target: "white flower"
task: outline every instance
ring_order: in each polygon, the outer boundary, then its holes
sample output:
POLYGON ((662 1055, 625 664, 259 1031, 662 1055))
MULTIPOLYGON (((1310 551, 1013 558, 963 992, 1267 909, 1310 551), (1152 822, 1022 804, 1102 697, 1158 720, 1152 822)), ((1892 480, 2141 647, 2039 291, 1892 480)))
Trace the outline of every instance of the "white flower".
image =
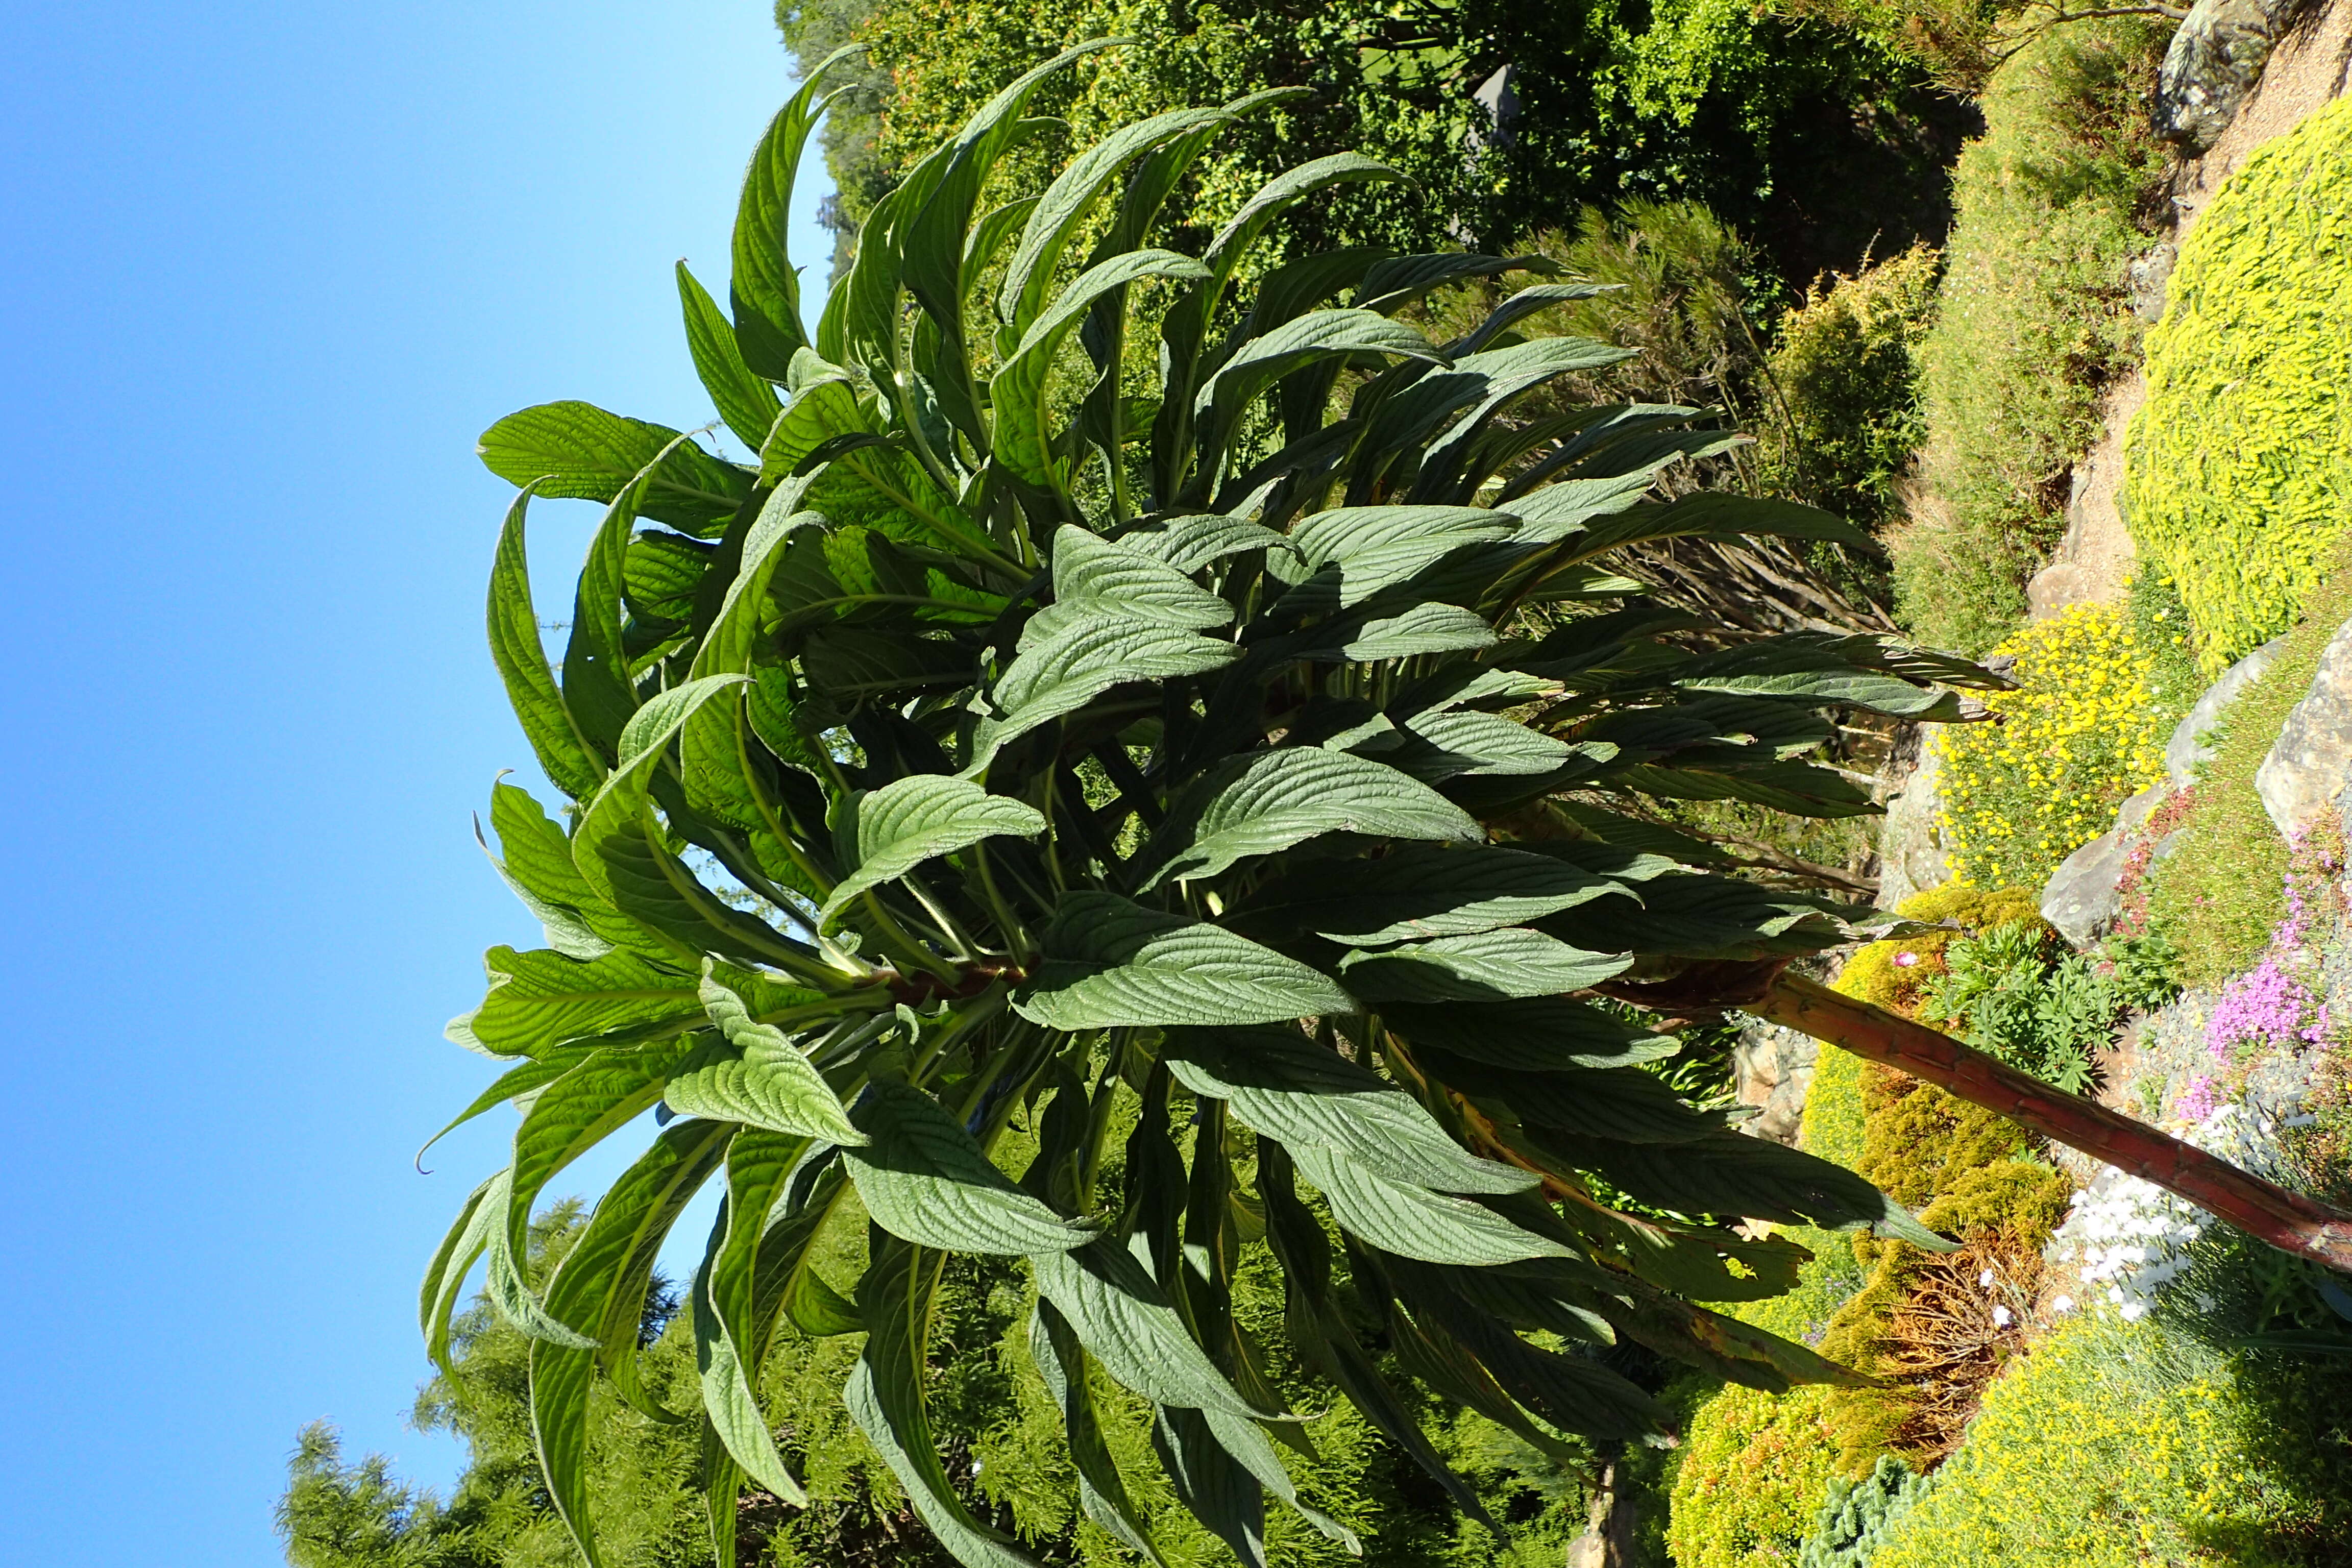
POLYGON ((2072 1310, 2075 1304, 2071 1296, 2062 1294, 2053 1300, 2050 1306, 2053 1313, 2062 1315, 2072 1310))
POLYGON ((1996 1328, 2006 1328, 2011 1323, 2012 1315, 2010 1309, 2005 1306, 1995 1306, 1992 1316, 1996 1328))
POLYGON ((1995 1279, 1994 1270, 1988 1268, 1981 1273, 1979 1279, 1980 1288, 1990 1289, 1993 1285, 1995 1279))

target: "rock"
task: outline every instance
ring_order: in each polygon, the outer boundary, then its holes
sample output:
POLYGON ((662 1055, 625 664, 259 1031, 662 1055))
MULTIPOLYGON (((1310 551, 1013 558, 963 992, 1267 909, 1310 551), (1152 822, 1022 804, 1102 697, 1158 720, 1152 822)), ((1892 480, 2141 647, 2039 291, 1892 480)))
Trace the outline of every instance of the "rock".
POLYGON ((2328 811, 2352 778, 2352 621, 2346 622, 2324 649, 2307 695, 2290 711, 2279 736, 2255 776, 2256 790, 2269 816, 2282 835, 2293 839, 2328 811))
POLYGON ((2118 808, 2116 826, 2126 833, 2138 829, 2168 792, 2163 783, 2149 786, 2124 802, 2118 808))
POLYGON ((2030 581, 2027 591, 2031 618, 2037 621, 2052 618, 2063 609, 2074 605, 2092 602, 2097 597, 2097 586, 2091 574, 2074 563, 2060 560, 2042 568, 2030 581))
POLYGON ((1948 882, 1952 874, 1948 859, 1941 845, 1936 819, 1939 808, 1938 758, 1934 748, 1921 744, 1916 731, 1903 745, 1917 758, 1906 775, 1890 767, 1889 777, 1899 779, 1883 802, 1885 811, 1879 839, 1879 907, 1892 910, 1914 893, 1948 882))
POLYGON ((1805 1097, 1818 1058, 1819 1042, 1795 1030, 1758 1022, 1743 1029, 1733 1049, 1736 1093, 1741 1103, 1758 1108, 1760 1113, 1742 1125, 1741 1131, 1793 1147, 1800 1129, 1805 1097))
POLYGON ((2074 947, 2086 950, 2105 931, 2117 914, 2119 881, 2130 847, 2130 829, 2117 826, 2078 848, 2058 868, 2045 886, 2039 904, 2042 916, 2074 947))
POLYGON ((2177 247, 2169 242, 2160 242, 2146 254, 2131 261, 2128 271, 2129 298, 2132 310, 2144 321, 2153 324, 2160 320, 2167 301, 2167 288, 2177 259, 2177 247))
POLYGON ((2228 126, 2258 79, 2274 43, 2299 7, 2300 0, 2199 0, 2175 33, 2162 62, 2153 109, 2154 126, 2159 137, 2179 143, 2191 155, 2210 147, 2228 126))
POLYGON ((2167 774, 2174 788, 2183 788, 2192 782, 2197 770, 2212 758, 2212 748, 2200 743, 2200 737, 2215 727, 2223 710, 2268 668, 2284 641, 2283 637, 2265 644, 2231 666, 2203 693, 2169 738, 2164 753, 2167 774))
POLYGON ((1515 142, 1515 127, 1522 108, 1517 89, 1515 68, 1507 63, 1492 73, 1471 95, 1483 113, 1487 126, 1472 130, 1475 141, 1507 147, 1515 142))

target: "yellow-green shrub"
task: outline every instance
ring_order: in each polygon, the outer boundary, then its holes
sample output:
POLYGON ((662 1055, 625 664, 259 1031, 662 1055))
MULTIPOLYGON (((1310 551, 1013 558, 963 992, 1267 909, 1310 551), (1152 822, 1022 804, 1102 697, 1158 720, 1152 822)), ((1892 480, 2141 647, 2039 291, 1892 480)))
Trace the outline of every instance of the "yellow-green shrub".
POLYGON ((1702 1405, 1687 1427, 1673 1489, 1667 1540, 1676 1568, 1745 1568, 1753 1563, 1792 1563, 1820 1506, 1837 1443, 1827 1419, 1828 1388, 1812 1384, 1777 1396, 1738 1385, 1727 1387, 1702 1405))
MULTIPOLYGON (((1961 936, 2022 921, 2040 921, 2033 891, 2024 889, 1990 889, 1955 881, 1916 893, 1900 903, 1895 913, 1922 923, 1954 922, 1954 927, 1864 945, 1849 959, 1832 985, 1840 992, 1910 1016, 1916 1014, 1922 985, 1946 971, 1941 955, 1950 942, 1961 936), (1906 953, 1917 962, 1897 963, 1906 953)), ((1808 1088, 1799 1142, 1805 1150, 1849 1168, 1860 1169, 1866 1147, 1865 1064, 1861 1058, 1824 1042, 1808 1088)))
POLYGON ((2147 338, 2147 400, 2129 426, 2124 501, 2134 539, 2165 564, 2188 608, 2209 677, 2293 623, 2325 545, 2346 526, 2352 487, 2352 397, 2346 387, 2345 357, 2352 329, 2352 100, 2340 99, 2258 151, 2214 199, 2182 247, 2164 318, 2147 338))
POLYGON ((2115 605, 2078 605, 2013 632, 1995 651, 2014 657, 2015 689, 1988 696, 2000 722, 1945 727, 1933 742, 1942 757, 1940 831, 1959 879, 1987 886, 2040 886, 2069 854, 2107 828, 2120 802, 2163 776, 2164 728, 2129 618, 2115 605))
POLYGON ((1855 274, 1812 285, 1801 304, 1784 312, 1768 365, 1774 400, 1758 425, 1759 467, 1767 486, 1873 528, 1898 507, 1897 484, 1925 431, 1916 397, 1916 350, 1933 317, 1940 257, 1924 244, 1855 274))
POLYGON ((2251 1431, 2229 1367, 2220 1357, 2150 1327, 2087 1315, 2064 1323, 1992 1385, 1961 1449, 1937 1472, 1935 1486, 1881 1543, 1871 1568, 2143 1568, 2149 1563, 2284 1563, 2307 1560, 2293 1551, 2284 1504, 2260 1458, 2260 1434, 2251 1431))

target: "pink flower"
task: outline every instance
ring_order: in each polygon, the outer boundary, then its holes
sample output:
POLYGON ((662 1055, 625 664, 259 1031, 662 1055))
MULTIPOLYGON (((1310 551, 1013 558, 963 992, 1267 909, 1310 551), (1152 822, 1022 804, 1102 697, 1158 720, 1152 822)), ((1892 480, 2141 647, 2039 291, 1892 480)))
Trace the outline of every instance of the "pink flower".
POLYGON ((2209 1119, 2216 1109, 2218 1085, 2210 1076, 2198 1075, 2193 1079, 2175 1107, 2176 1114, 2185 1120, 2200 1122, 2209 1119))
POLYGON ((1908 968, 1916 965, 1920 962, 1917 953, 1908 951, 1900 951, 1894 956, 1893 963, 1898 967, 1908 968))

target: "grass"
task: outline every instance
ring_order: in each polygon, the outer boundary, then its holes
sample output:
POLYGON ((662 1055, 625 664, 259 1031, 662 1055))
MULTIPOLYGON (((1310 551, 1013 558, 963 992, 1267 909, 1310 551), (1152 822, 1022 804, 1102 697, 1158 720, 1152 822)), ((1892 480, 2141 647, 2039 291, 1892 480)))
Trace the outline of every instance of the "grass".
POLYGON ((2292 709, 2306 693, 2326 643, 2352 613, 2352 546, 2337 545, 2305 599, 2305 619, 2288 633, 2278 658, 2222 715, 2212 757, 2179 832, 2177 848, 2150 869, 2148 903, 2151 923, 2179 952, 2177 976, 2184 985, 2210 988, 2256 962, 2284 913, 2283 889, 2290 858, 2288 847, 2263 808, 2253 782, 2292 709))

